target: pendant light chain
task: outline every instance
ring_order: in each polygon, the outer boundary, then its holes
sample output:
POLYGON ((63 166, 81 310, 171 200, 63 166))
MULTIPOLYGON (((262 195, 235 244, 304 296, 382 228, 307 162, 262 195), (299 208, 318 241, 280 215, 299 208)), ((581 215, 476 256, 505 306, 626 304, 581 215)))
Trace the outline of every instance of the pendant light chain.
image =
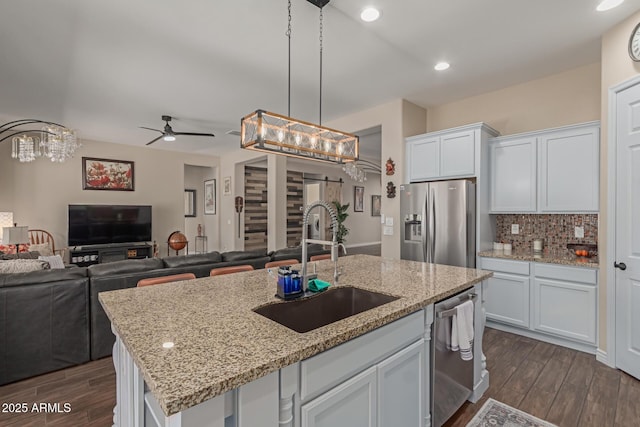
POLYGON ((322 80, 323 74, 322 76, 323 62, 323 9, 321 6, 320 11, 320 27, 319 25, 320 30, 319 34, 320 48, 320 63, 319 84, 319 125, 322 126, 322 80))
POLYGON ((286 33, 287 38, 288 36, 288 114, 287 112, 288 117, 291 117, 291 32, 292 34, 291 25, 292 18, 291 13, 291 0, 288 0, 288 27, 286 33))

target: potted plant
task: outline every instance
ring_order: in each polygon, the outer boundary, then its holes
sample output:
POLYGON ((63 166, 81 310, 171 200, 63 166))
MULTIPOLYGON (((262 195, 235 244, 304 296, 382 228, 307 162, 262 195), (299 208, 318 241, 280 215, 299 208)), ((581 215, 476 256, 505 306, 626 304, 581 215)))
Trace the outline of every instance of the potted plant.
POLYGON ((345 243, 345 237, 349 234, 349 230, 344 224, 344 222, 349 215, 347 211, 350 205, 349 203, 345 204, 342 204, 338 201, 333 201, 332 203, 337 215, 338 230, 336 231, 338 243, 345 243))

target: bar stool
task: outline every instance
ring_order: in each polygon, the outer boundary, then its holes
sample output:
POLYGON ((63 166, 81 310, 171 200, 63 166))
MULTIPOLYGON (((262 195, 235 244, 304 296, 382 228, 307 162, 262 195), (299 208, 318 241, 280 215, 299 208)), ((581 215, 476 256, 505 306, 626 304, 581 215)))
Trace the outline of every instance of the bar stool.
POLYGON ((310 261, 312 262, 316 261, 325 260, 331 259, 331 254, 324 254, 322 255, 315 255, 310 257, 310 261))
POLYGON ((196 278, 195 274, 191 273, 183 273, 181 274, 177 274, 173 275, 142 279, 137 282, 137 287, 141 287, 165 283, 187 280, 195 279, 196 278))
POLYGON ((299 260, 295 259, 287 259, 285 260, 275 261, 269 262, 265 264, 265 269, 278 267, 283 266, 289 266, 295 264, 299 264, 300 262, 299 260))
POLYGON ((233 266, 217 268, 210 270, 210 276, 215 276, 229 274, 239 272, 248 271, 252 271, 254 270, 253 266, 249 265, 236 265, 238 266, 233 266))

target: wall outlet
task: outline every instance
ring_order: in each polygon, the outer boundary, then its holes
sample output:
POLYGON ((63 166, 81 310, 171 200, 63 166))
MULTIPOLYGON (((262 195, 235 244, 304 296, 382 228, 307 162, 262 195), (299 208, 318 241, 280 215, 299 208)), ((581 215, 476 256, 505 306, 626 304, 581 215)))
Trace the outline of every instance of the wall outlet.
POLYGON ((512 224, 511 227, 511 234, 519 234, 519 224, 512 224))
POLYGON ((574 229, 575 234, 574 232, 576 238, 584 238, 584 226, 576 226, 574 229))

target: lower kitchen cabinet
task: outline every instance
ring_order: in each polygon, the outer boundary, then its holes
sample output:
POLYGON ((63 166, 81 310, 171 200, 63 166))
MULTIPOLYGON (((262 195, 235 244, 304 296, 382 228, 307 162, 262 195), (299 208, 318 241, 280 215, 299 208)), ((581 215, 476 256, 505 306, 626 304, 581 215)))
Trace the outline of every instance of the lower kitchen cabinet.
POLYGON ((495 272, 493 277, 487 280, 486 295, 486 316, 488 320, 494 320, 520 327, 528 328, 530 324, 529 319, 529 308, 530 280, 528 276, 523 276, 505 273, 495 272))
POLYGON ((377 379, 376 367, 372 367, 342 384, 328 391, 301 407, 301 427, 332 427, 341 425, 357 427, 373 427, 377 425, 376 384, 377 379))
POLYGON ((369 427, 378 426, 421 426, 425 397, 424 389, 425 349, 425 341, 422 339, 339 385, 322 394, 301 407, 301 427, 331 427, 341 425, 369 427))
POLYGON ((490 258, 480 258, 481 269, 494 271, 494 276, 486 281, 482 288, 486 298, 486 316, 490 326, 548 341, 573 348, 594 353, 596 348, 597 306, 597 269, 519 261, 514 261, 490 258))

